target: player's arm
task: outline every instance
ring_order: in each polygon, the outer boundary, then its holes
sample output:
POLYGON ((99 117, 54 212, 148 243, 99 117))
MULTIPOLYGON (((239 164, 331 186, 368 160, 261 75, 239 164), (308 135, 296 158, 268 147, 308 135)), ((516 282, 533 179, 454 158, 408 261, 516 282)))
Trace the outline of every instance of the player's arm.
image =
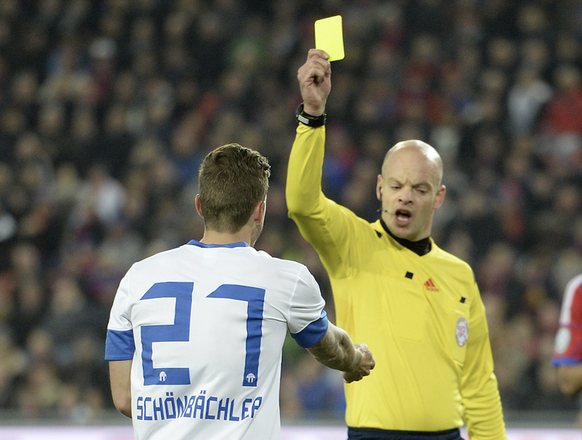
POLYGON ((330 368, 342 371, 344 379, 348 383, 361 380, 365 376, 369 375, 375 364, 372 354, 366 344, 354 344, 348 334, 342 329, 329 322, 327 333, 316 344, 306 349, 321 363, 330 368))
POLYGON ((132 417, 131 404, 131 374, 132 360, 123 360, 119 361, 109 361, 110 377, 110 381, 113 401, 117 410, 124 415, 130 418, 132 417))
POLYGON ((562 393, 573 398, 582 390, 582 362, 581 364, 569 365, 560 365, 557 370, 559 388, 562 393))
POLYGON ((557 376, 559 389, 564 394, 570 397, 576 397, 582 390, 582 349, 582 309, 582 273, 571 279, 566 286, 563 295, 560 317, 560 327, 556 335, 554 351, 553 363, 557 368, 557 376))

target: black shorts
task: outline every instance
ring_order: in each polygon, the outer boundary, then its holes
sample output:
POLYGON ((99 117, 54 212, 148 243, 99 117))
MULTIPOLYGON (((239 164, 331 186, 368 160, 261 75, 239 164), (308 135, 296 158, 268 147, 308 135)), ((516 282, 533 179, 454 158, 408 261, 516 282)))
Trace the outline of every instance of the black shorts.
POLYGON ((432 432, 410 431, 403 431, 387 430, 368 428, 354 428, 348 427, 348 440, 463 440, 460 434, 460 430, 456 428, 451 430, 432 432))

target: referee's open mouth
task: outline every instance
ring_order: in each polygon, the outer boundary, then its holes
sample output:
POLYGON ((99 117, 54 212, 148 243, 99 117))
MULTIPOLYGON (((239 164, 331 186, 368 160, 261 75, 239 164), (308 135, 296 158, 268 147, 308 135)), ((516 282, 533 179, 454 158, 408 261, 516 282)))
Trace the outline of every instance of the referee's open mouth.
POLYGON ((395 215, 396 221, 399 226, 403 226, 409 222, 412 216, 411 212, 408 210, 403 209, 400 209, 396 210, 395 215))

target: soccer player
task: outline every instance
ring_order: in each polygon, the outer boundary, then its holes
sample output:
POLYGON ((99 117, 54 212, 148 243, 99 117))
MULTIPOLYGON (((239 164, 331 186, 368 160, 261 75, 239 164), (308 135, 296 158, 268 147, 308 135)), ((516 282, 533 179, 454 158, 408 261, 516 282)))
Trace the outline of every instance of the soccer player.
POLYGON ((270 170, 267 159, 255 151, 236 144, 229 144, 218 148, 207 155, 199 170, 199 192, 195 200, 197 210, 204 220, 203 238, 134 263, 122 280, 113 303, 107 333, 106 359, 110 361, 111 388, 114 404, 121 413, 132 418, 136 440, 229 439, 280 439, 279 393, 283 342, 288 330, 300 346, 305 347, 324 365, 342 371, 346 382, 358 381, 374 367, 374 360, 365 343, 354 345, 347 333, 328 321, 319 287, 305 265, 275 258, 252 247, 262 231, 270 170))
POLYGON ((494 371, 484 306, 471 269, 468 264, 439 248, 430 236, 434 213, 444 201, 446 189, 441 183, 443 168, 441 159, 435 149, 422 141, 414 140, 400 142, 388 151, 377 178, 376 195, 381 204, 380 219, 371 223, 324 196, 321 185, 325 145, 325 104, 331 89, 331 69, 326 52, 312 49, 297 74, 303 101, 297 112, 298 126, 289 161, 286 193, 289 213, 304 237, 317 251, 329 275, 332 287, 338 324, 357 340, 366 340, 377 362, 377 368, 369 379, 345 388, 347 404, 346 417, 349 439, 424 439, 457 440, 461 438, 459 428, 466 422, 470 440, 506 440, 505 427, 497 382, 494 371))
MULTIPOLYGON (((557 368, 559 389, 566 395, 573 398, 577 396, 582 389, 582 273, 571 279, 566 286, 563 297, 558 329, 555 340, 553 363, 557 368)), ((582 425, 582 412, 579 418, 579 425, 582 425)))

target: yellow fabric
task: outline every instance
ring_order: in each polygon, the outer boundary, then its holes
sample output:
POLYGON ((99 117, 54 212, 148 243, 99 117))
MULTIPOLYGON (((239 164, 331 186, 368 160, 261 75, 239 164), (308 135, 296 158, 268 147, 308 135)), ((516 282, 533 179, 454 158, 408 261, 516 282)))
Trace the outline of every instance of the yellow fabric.
POLYGON ((330 277, 334 296, 337 324, 348 332, 354 341, 368 343, 376 361, 376 367, 368 378, 345 386, 347 404, 346 421, 348 426, 396 430, 439 431, 462 426, 464 417, 471 440, 488 439, 506 439, 500 399, 493 364, 484 307, 471 268, 464 262, 440 249, 432 241, 432 251, 421 257, 399 244, 386 233, 379 221, 370 223, 325 197, 321 190, 321 183, 326 127, 312 128, 299 124, 289 162, 286 193, 289 215, 297 224, 302 234, 316 249, 330 277), (468 342, 460 347, 456 333, 462 331, 463 317, 468 324, 468 342))

